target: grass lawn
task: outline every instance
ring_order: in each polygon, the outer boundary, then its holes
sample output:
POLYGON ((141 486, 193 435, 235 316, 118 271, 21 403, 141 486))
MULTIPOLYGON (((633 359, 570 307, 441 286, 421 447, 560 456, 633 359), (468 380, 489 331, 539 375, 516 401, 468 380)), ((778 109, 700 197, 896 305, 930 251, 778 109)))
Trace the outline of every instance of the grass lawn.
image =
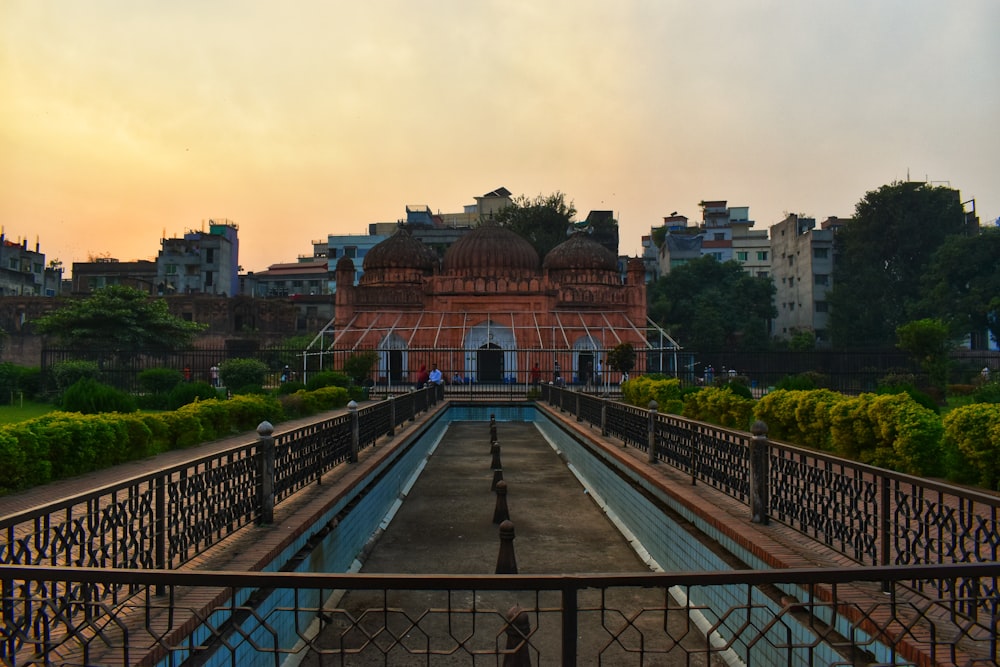
POLYGON ((15 401, 14 406, 7 403, 0 404, 0 424, 15 423, 43 415, 56 409, 51 403, 42 403, 24 400, 23 405, 19 401, 15 401))

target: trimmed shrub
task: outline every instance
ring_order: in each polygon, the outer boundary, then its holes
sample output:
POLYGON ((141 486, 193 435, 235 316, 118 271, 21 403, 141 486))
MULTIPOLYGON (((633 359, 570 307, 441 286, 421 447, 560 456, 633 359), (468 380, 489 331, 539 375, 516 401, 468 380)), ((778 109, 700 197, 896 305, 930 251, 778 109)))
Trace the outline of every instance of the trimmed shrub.
POLYGON ((660 412, 675 414, 680 414, 683 409, 682 390, 680 380, 673 378, 667 378, 661 375, 643 375, 625 382, 621 385, 624 401, 642 408, 647 408, 651 399, 656 401, 660 412))
POLYGON ((996 404, 1000 403, 1000 381, 996 380, 982 384, 973 394, 974 400, 978 403, 991 403, 996 404))
POLYGON ((170 368, 151 368, 142 371, 138 374, 137 378, 140 388, 145 392, 153 394, 167 394, 176 386, 182 382, 183 378, 182 372, 176 369, 170 368))
POLYGON ((306 385, 299 381, 287 381, 287 382, 280 384, 277 390, 277 395, 282 396, 293 394, 298 391, 306 389, 306 385))
POLYGON ((697 392, 686 395, 684 401, 682 414, 686 417, 715 424, 729 428, 748 430, 751 423, 754 401, 738 396, 726 388, 708 387, 697 392))
POLYGON ((921 406, 906 394, 879 395, 868 393, 840 401, 832 407, 832 444, 837 454, 865 463, 911 474, 935 476, 941 472, 942 462, 941 440, 943 431, 941 420, 936 413, 921 406))
POLYGON ((268 366, 259 360, 237 358, 224 361, 219 365, 219 373, 222 384, 237 393, 235 388, 254 387, 260 388, 264 385, 268 370, 268 366))
POLYGON ((15 424, 0 429, 0 495, 5 495, 52 481, 52 472, 46 442, 41 442, 34 432, 21 424, 15 424))
POLYGON ((993 490, 1000 490, 1000 404, 990 403, 978 403, 956 408, 947 413, 943 420, 943 447, 950 464, 949 475, 956 481, 975 484, 993 490))
POLYGON ((197 400, 203 400, 216 399, 218 394, 215 388, 205 382, 200 381, 198 382, 183 382, 179 383, 169 392, 167 404, 168 409, 176 410, 197 400))
POLYGON ((106 412, 118 412, 125 413, 134 412, 138 409, 135 398, 128 394, 90 378, 83 378, 68 388, 63 394, 60 405, 63 410, 69 412, 79 412, 85 414, 94 414, 106 412))
POLYGON ((781 379, 775 386, 776 389, 793 390, 812 390, 826 385, 826 377, 818 372, 809 371, 797 375, 787 376, 781 379))
POLYGON ((51 368, 50 372, 58 392, 64 391, 80 380, 87 378, 97 380, 100 376, 100 369, 97 363, 92 361, 76 360, 69 360, 55 363, 51 368))
POLYGON ((808 447, 830 451, 833 449, 831 434, 832 419, 830 413, 831 408, 839 402, 846 399, 844 395, 824 389, 810 390, 776 390, 765 395, 755 404, 753 412, 756 419, 764 421, 768 426, 768 434, 771 438, 808 447))
POLYGON ((332 371, 325 371, 311 375, 308 380, 305 387, 308 391, 314 391, 321 388, 328 387, 341 387, 346 388, 351 385, 351 379, 345 374, 332 371))

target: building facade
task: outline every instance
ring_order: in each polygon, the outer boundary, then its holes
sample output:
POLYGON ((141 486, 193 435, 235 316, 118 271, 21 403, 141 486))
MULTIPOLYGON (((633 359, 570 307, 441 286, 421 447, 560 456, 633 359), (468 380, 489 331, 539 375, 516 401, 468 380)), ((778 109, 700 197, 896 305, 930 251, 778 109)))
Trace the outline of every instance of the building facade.
POLYGON ((813 332, 818 347, 829 347, 830 341, 828 334, 829 306, 826 297, 833 284, 834 225, 817 229, 815 219, 791 214, 771 228, 772 278, 776 289, 775 302, 778 313, 773 326, 773 336, 786 341, 799 332, 813 332))
POLYGON ((37 240, 34 250, 29 249, 27 239, 14 242, 8 239, 4 233, 0 231, 0 296, 57 296, 61 291, 62 271, 61 267, 47 267, 45 256, 41 251, 37 240))
POLYGON ((190 231, 181 238, 161 239, 161 248, 157 258, 156 294, 164 295, 187 294, 205 294, 223 296, 234 296, 240 293, 238 225, 229 220, 209 220, 209 231, 190 231))
MULTIPOLYGON (((557 371, 565 382, 593 380, 609 349, 627 341, 638 351, 647 348, 646 294, 642 259, 630 260, 625 281, 621 279, 615 255, 580 232, 550 251, 543 262, 529 242, 508 229, 486 222, 453 243, 442 257, 402 228, 366 254, 360 282, 345 289, 356 270, 353 260, 345 256, 337 262, 336 318, 332 324, 330 348, 340 350, 376 350, 380 356, 376 382, 405 382, 414 380, 420 365, 438 364, 447 377, 462 382, 527 382, 536 364, 546 380, 555 381, 557 371)), ((637 364, 644 364, 644 356, 637 354, 637 364)))

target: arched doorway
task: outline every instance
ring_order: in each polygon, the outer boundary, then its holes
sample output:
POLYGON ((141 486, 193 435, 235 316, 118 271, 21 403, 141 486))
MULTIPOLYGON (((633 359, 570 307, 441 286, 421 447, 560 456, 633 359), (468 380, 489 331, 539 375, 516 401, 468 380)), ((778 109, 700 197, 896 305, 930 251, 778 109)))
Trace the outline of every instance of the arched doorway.
POLYGON ((398 334, 390 334, 379 343, 379 382, 387 382, 391 384, 397 384, 405 381, 404 374, 406 366, 406 343, 398 334))
POLYGON ((489 343, 477 349, 477 365, 479 380, 481 382, 502 382, 504 375, 504 357, 502 348, 498 345, 494 343, 489 343))

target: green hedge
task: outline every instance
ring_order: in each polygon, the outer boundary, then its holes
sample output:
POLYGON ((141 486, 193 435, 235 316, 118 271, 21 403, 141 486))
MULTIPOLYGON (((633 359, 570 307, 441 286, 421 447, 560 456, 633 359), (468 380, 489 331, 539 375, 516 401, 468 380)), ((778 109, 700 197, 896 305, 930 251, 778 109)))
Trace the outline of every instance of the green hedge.
POLYGON ((1000 490, 1000 403, 978 403, 955 408, 943 418, 944 433, 943 440, 945 454, 958 481, 975 484, 993 490, 1000 490))
POLYGON ((648 407, 650 400, 656 400, 659 412, 680 414, 683 408, 683 392, 680 381, 675 378, 667 378, 652 376, 640 376, 621 383, 621 390, 625 401, 633 405, 644 407, 648 407))
POLYGON ((708 387, 684 396, 683 416, 692 419, 713 423, 729 428, 748 430, 751 424, 753 415, 754 400, 740 396, 727 388, 708 387))
MULTIPOLYGON (((29 420, 0 427, 0 496, 132 460, 142 459, 168 450, 190 447, 204 442, 255 429, 262 421, 281 422, 287 417, 282 401, 272 396, 256 395, 240 395, 228 400, 211 399, 192 403, 172 412, 154 413, 104 413, 89 415, 73 412, 54 412, 29 420)), ((349 399, 348 391, 339 387, 329 387, 313 392, 299 392, 305 410, 295 416, 301 416, 346 405, 349 399)))

